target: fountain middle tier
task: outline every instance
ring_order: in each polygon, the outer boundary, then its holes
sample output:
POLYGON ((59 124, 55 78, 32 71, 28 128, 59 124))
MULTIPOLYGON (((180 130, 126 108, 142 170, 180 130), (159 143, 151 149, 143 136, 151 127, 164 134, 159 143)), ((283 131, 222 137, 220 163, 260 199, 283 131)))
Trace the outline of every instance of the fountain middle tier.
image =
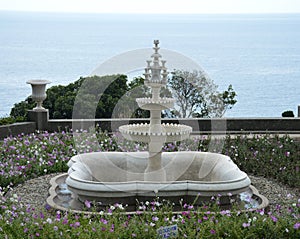
POLYGON ((172 108, 174 105, 175 99, 171 98, 158 98, 157 100, 153 100, 153 98, 140 98, 136 99, 136 101, 138 104, 140 108, 147 110, 160 110, 160 111, 172 108))
POLYGON ((125 138, 131 141, 136 141, 141 142, 148 143, 152 141, 155 141, 157 136, 157 140, 161 141, 162 138, 164 142, 168 142, 181 141, 189 138, 189 136, 192 131, 192 127, 184 125, 178 124, 168 124, 170 123, 158 125, 145 124, 141 124, 134 124, 119 126, 119 130, 125 138), (160 127, 160 131, 152 129, 156 127, 160 127))

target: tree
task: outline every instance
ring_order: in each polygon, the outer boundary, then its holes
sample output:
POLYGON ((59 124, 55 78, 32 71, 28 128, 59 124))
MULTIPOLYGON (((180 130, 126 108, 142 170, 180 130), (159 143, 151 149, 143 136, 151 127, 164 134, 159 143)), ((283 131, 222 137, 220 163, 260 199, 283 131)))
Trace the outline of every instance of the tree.
POLYGON ((128 90, 118 103, 116 108, 115 109, 122 113, 118 114, 122 117, 125 118, 149 118, 150 116, 150 112, 146 110, 140 109, 136 101, 137 98, 151 97, 150 90, 150 89, 144 85, 144 79, 141 77, 136 77, 129 81, 128 84, 128 90))
POLYGON ((171 113, 183 118, 196 117, 196 118, 203 117, 222 117, 227 109, 231 109, 233 105, 237 102, 235 98, 236 94, 231 85, 229 85, 227 90, 220 93, 217 89, 217 85, 202 72, 200 71, 194 71, 192 72, 175 70, 177 71, 172 72, 172 76, 168 80, 168 86, 173 95, 176 100, 177 107, 174 108, 177 109, 171 113))
MULTIPOLYGON (((49 117, 52 119, 61 119, 82 118, 96 117, 97 118, 111 118, 113 109, 121 97, 128 91, 127 80, 127 75, 110 75, 108 76, 101 76, 82 77, 78 80, 65 86, 60 85, 51 87, 47 91, 47 97, 43 104, 45 108, 49 110, 49 117), (74 115, 74 108, 76 113, 74 115)), ((34 108, 35 104, 31 98, 32 97, 27 97, 25 101, 15 104, 11 111, 10 115, 14 117, 22 116, 27 117, 27 110, 34 108)))
MULTIPOLYGON (((89 118, 148 118, 151 112, 139 108, 135 98, 151 97, 150 89, 144 85, 144 80, 141 76, 128 81, 126 75, 109 75, 99 77, 101 76, 82 77, 78 80, 66 86, 59 85, 51 87, 47 91, 47 97, 43 104, 49 111, 49 118, 54 119, 89 118)), ((231 108, 236 102, 235 98, 236 94, 230 84, 227 90, 221 93, 217 91, 217 86, 207 77, 201 72, 174 71, 168 81, 167 87, 163 87, 161 91, 161 97, 171 97, 173 95, 176 100, 177 108, 162 112, 162 117, 219 117, 223 115, 226 110, 231 108)), ((27 110, 31 109, 36 105, 29 96, 25 101, 15 104, 11 111, 11 116, 15 118, 27 116, 27 110)))

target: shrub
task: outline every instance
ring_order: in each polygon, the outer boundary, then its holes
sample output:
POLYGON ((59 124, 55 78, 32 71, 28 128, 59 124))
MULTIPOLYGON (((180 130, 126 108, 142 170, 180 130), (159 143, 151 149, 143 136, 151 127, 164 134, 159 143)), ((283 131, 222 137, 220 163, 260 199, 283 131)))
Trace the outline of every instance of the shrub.
POLYGON ((11 124, 18 122, 22 122, 26 121, 26 118, 25 118, 21 116, 16 116, 18 117, 4 117, 0 118, 0 125, 4 125, 11 124))
POLYGON ((293 111, 289 110, 290 111, 285 111, 282 113, 282 117, 294 117, 294 115, 293 111))

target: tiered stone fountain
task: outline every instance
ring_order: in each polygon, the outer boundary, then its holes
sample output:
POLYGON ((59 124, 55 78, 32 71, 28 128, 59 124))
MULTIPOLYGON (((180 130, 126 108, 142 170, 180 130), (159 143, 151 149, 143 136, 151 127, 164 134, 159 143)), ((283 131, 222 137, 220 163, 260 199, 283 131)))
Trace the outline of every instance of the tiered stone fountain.
POLYGON ((177 124, 161 124, 161 111, 172 108, 174 105, 175 100, 172 98, 161 98, 160 95, 161 87, 166 87, 168 71, 165 65, 166 61, 162 60, 160 66, 160 60, 161 56, 158 52, 159 48, 158 46, 159 42, 156 40, 154 43, 154 54, 152 55, 153 61, 149 60, 145 69, 145 85, 151 88, 152 98, 138 98, 136 100, 140 108, 150 111, 150 124, 138 124, 121 126, 119 129, 123 136, 128 140, 140 142, 144 142, 149 144, 149 154, 148 165, 144 173, 144 177, 145 181, 153 181, 166 182, 166 174, 165 170, 162 166, 162 147, 164 143, 169 142, 180 141, 188 138, 192 130, 192 128, 188 126, 177 124))
MULTIPOLYGON (((59 208, 63 204, 59 198, 64 194, 71 194, 70 203, 65 207, 79 209, 86 200, 101 203, 102 207, 117 203, 129 204, 129 210, 134 210, 137 200, 141 201, 150 200, 158 196, 176 203, 181 199, 188 203, 194 202, 199 205, 213 196, 220 195, 221 203, 228 206, 231 198, 239 199, 245 192, 250 198, 258 192, 251 186, 249 177, 237 167, 229 157, 221 154, 194 151, 176 152, 161 152, 164 142, 177 142, 189 138, 192 128, 188 126, 179 124, 161 124, 161 111, 174 107, 174 98, 160 98, 161 87, 165 87, 168 73, 165 65, 166 61, 162 60, 159 52, 158 41, 154 41, 154 52, 151 60, 147 61, 147 66, 145 70, 145 85, 151 88, 152 97, 135 99, 141 109, 150 110, 150 124, 122 125, 119 130, 126 139, 133 141, 149 143, 149 152, 99 152, 80 154, 72 157, 68 164, 69 168, 68 175, 59 176, 53 179, 48 203, 59 208), (64 179, 68 187, 64 186, 64 179)), ((257 206, 266 206, 267 202, 264 197, 256 195, 257 206)))

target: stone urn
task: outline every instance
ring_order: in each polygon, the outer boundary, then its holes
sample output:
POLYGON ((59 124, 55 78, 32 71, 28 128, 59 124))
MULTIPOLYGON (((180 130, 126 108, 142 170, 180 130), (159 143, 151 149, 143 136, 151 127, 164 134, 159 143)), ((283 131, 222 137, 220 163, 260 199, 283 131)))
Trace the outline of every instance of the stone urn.
POLYGON ((32 99, 37 103, 36 107, 32 110, 37 111, 43 111, 47 110, 43 107, 42 108, 42 103, 46 98, 46 85, 52 82, 48 81, 49 80, 31 80, 26 82, 27 84, 31 84, 32 88, 32 96, 31 94, 32 99))

